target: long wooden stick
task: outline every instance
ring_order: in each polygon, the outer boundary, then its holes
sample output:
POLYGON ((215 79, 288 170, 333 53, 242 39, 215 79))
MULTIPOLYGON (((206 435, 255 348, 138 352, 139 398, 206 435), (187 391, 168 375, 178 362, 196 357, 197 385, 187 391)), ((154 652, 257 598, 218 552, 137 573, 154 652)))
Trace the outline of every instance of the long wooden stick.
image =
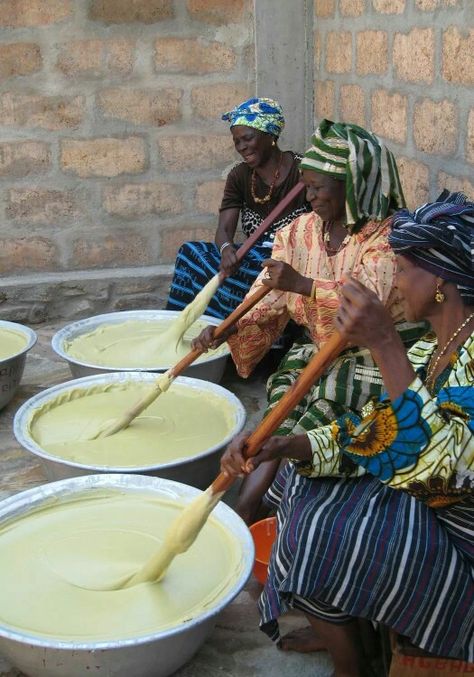
MULTIPOLYGON (((336 332, 328 341, 311 359, 308 364, 300 375, 277 404, 265 417, 247 440, 244 453, 249 458, 256 455, 264 443, 287 417, 297 404, 308 391, 332 361, 338 356, 345 346, 345 340, 336 332)), ((213 494, 227 491, 235 480, 225 473, 221 472, 211 485, 210 489, 213 494)))
POLYGON ((304 183, 300 181, 296 184, 274 208, 255 231, 249 236, 236 252, 237 260, 240 262, 261 236, 283 212, 292 201, 302 192, 305 187, 304 183))
MULTIPOLYGON (((129 426, 132 420, 138 416, 163 392, 167 390, 176 377, 182 373, 198 357, 203 353, 203 350, 197 348, 192 350, 176 364, 155 380, 154 388, 132 406, 132 407, 103 430, 98 431, 92 439, 100 438, 109 436, 129 426)), ((225 335, 228 330, 271 290, 271 287, 261 286, 255 293, 248 297, 225 319, 216 327, 214 334, 214 339, 218 339, 225 335)))
MULTIPOLYGON (((222 471, 204 493, 184 508, 168 528, 162 547, 136 572, 126 579, 114 584, 115 588, 121 586, 127 587, 144 582, 159 581, 164 575, 174 558, 188 549, 196 539, 212 510, 233 483, 235 479, 222 471)), ((264 443, 285 419, 324 371, 345 346, 346 343, 337 332, 310 361, 295 383, 288 390, 272 411, 266 416, 247 440, 244 452, 247 458, 255 455, 264 443)))
MULTIPOLYGON (((172 381, 188 367, 202 354, 201 350, 196 349, 191 351, 175 365, 156 380, 154 388, 145 396, 120 417, 103 430, 98 431, 88 439, 100 438, 109 436, 129 426, 132 420, 145 410, 161 393, 168 389, 172 381)), ((305 186, 302 182, 298 182, 275 207, 259 226, 236 251, 236 259, 240 262, 260 237, 296 197, 301 193, 305 186)), ((216 328, 214 336, 217 340, 221 336, 270 290, 268 288, 261 288, 251 298, 247 299, 216 328)), ((225 276, 220 274, 220 282, 224 282, 225 276)))
MULTIPOLYGON (((273 289, 262 285, 255 293, 248 297, 226 318, 216 327, 213 337, 216 340, 221 338, 239 320, 268 293, 273 289)), ((180 374, 196 359, 204 352, 200 349, 194 349, 190 352, 167 372, 174 378, 180 374)))

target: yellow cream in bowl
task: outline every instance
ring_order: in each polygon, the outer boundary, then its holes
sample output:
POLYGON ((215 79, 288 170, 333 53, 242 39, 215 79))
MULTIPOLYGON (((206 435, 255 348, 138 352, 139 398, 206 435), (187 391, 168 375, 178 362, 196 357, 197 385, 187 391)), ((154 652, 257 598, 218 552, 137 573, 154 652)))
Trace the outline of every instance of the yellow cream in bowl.
POLYGON ((169 390, 161 395, 125 429, 111 436, 95 439, 88 439, 120 416, 154 386, 149 382, 126 381, 128 382, 95 385, 88 388, 72 388, 51 399, 34 410, 27 424, 28 434, 46 452, 63 459, 87 465, 128 468, 160 465, 195 456, 219 444, 228 436, 235 426, 235 408, 227 399, 210 391, 191 387, 175 382, 169 390))
POLYGON ((191 548, 175 559, 161 582, 142 584, 114 591, 99 591, 93 588, 110 577, 112 581, 137 570, 161 544, 168 526, 183 508, 179 502, 140 491, 124 492, 117 490, 98 489, 92 492, 73 494, 70 499, 56 499, 22 517, 13 518, 0 528, 0 624, 14 630, 46 638, 67 641, 105 641, 139 637, 171 628, 211 610, 230 589, 242 570, 242 555, 238 540, 211 515, 191 548))
MULTIPOLYGON (((175 320, 158 320, 150 321, 130 320, 122 323, 112 323, 102 325, 92 331, 78 336, 64 343, 63 349, 70 357, 83 363, 111 368, 122 368, 126 369, 139 368, 161 368, 170 367, 175 364, 192 350, 191 342, 208 324, 203 321, 196 321, 185 333, 180 342, 170 341, 164 343, 160 341, 160 335, 167 331, 175 320)), ((211 357, 225 354, 228 349, 224 342, 216 351, 210 351, 198 358, 195 362, 201 362, 207 360, 211 357)))
POLYGON ((28 344, 28 338, 23 333, 10 329, 0 328, 0 360, 5 360, 21 352, 28 344))

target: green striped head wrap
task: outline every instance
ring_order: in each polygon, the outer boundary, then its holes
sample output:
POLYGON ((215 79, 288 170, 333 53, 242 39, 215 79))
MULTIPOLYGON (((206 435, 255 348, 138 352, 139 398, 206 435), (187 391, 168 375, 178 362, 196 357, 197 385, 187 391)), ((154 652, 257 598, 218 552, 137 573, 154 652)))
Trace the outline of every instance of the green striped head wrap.
POLYGON ((347 226, 351 232, 357 232, 367 220, 383 220, 391 213, 405 206, 405 201, 394 157, 377 136, 354 124, 336 123, 324 118, 312 136, 312 145, 305 153, 300 165, 301 170, 310 170, 328 175, 345 181, 347 226))

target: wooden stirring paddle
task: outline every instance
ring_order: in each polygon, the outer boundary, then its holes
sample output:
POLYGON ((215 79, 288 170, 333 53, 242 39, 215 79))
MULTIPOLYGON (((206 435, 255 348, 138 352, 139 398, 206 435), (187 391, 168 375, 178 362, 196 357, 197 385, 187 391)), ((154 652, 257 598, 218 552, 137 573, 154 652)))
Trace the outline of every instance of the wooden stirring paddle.
MULTIPOLYGON (((175 365, 159 377, 156 380, 151 391, 146 394, 142 399, 137 402, 126 412, 90 439, 95 439, 109 436, 125 428, 151 404, 161 393, 166 391, 177 376, 179 375, 199 357, 204 351, 197 348, 192 350, 175 365)), ((257 303, 268 293, 272 290, 270 287, 262 286, 253 294, 245 299, 231 314, 216 327, 213 338, 217 340, 226 335, 227 331, 257 303)))
MULTIPOLYGON (((181 311, 171 325, 162 333, 147 340, 150 345, 150 352, 157 352, 164 346, 173 345, 178 346, 181 342, 184 334, 187 330, 204 312, 218 288, 227 277, 222 273, 218 273, 212 277, 200 291, 192 302, 181 311)), ((248 237, 235 253, 237 261, 240 263, 249 251, 270 226, 283 212, 286 208, 303 189, 305 185, 299 181, 274 208, 255 231, 248 237)))
MULTIPOLYGON (((184 508, 171 524, 167 532, 162 546, 139 571, 115 587, 129 587, 140 583, 160 581, 175 556, 188 550, 198 535, 212 510, 236 479, 226 473, 221 472, 207 490, 184 508)), ((275 407, 266 416, 246 441, 245 454, 247 458, 255 456, 265 442, 285 419, 333 360, 339 355, 347 342, 336 332, 327 343, 315 354, 297 380, 288 390, 275 407)))
MULTIPOLYGON (((132 420, 145 410, 159 395, 167 390, 175 378, 189 366, 203 353, 199 350, 192 350, 174 366, 158 378, 153 389, 125 413, 103 429, 88 437, 91 440, 109 436, 129 426, 132 420)), ((276 219, 305 187, 303 183, 299 181, 275 207, 255 231, 239 248, 236 253, 237 259, 240 263, 250 249, 276 219)), ((247 299, 217 327, 214 335, 216 339, 223 335, 227 330, 268 292, 269 288, 260 288, 251 298, 247 299)), ((196 299, 182 312, 186 312, 193 321, 204 312, 204 307, 197 313, 191 311, 196 299)), ((209 286, 213 296, 215 290, 214 286, 216 275, 207 284, 199 294, 201 298, 205 298, 205 290, 209 286)), ((220 273, 219 278, 221 283, 226 277, 220 273)))

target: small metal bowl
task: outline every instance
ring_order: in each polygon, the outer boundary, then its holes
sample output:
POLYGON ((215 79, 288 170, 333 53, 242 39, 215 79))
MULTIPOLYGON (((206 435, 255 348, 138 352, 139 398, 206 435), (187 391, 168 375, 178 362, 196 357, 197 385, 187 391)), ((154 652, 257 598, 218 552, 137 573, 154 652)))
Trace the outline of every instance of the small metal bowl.
MULTIPOLYGON (((130 367, 125 364, 119 367, 110 367, 83 362, 69 355, 65 347, 68 342, 81 335, 92 332, 100 326, 111 324, 120 324, 130 320, 150 322, 168 319, 174 319, 179 315, 179 311, 157 310, 136 310, 134 311, 123 311, 98 315, 69 324, 57 332, 52 339, 52 348, 60 356, 67 361, 73 377, 79 377, 97 374, 121 371, 144 372, 163 372, 175 365, 152 367, 130 367)), ((194 363, 185 371, 184 375, 219 383, 222 377, 230 351, 226 344, 219 355, 204 355, 199 362, 194 363)), ((208 325, 218 326, 221 320, 203 314, 199 319, 205 321, 208 325)))
POLYGON ((177 377, 175 383, 206 393, 211 393, 226 400, 234 410, 233 426, 226 437, 219 443, 190 458, 178 459, 171 463, 132 467, 116 467, 84 464, 60 458, 42 449, 28 432, 28 422, 36 409, 70 390, 87 389, 93 386, 130 382, 155 382, 156 376, 150 373, 113 372, 113 373, 89 376, 59 384, 37 394, 25 402, 16 412, 13 424, 14 434, 19 444, 39 458, 44 468, 45 473, 50 481, 89 474, 104 473, 123 473, 146 474, 186 483, 204 490, 212 482, 219 470, 219 462, 223 451, 232 438, 240 432, 245 424, 246 414, 245 409, 237 397, 221 386, 210 382, 186 377, 177 377))
MULTIPOLYGON (((254 552, 252 539, 246 526, 234 511, 220 501, 213 511, 213 517, 231 534, 241 552, 240 565, 234 582, 228 592, 195 617, 163 631, 137 638, 111 641, 77 642, 41 638, 0 625, 0 651, 16 667, 31 677, 83 677, 90 674, 119 677, 167 677, 188 662, 212 632, 218 615, 240 592, 248 579, 253 566, 254 552)), ((199 494, 197 490, 182 484, 163 479, 133 475, 96 475, 65 480, 41 486, 15 495, 0 502, 0 525, 40 509, 46 504, 86 492, 95 492, 99 489, 116 489, 133 492, 148 492, 168 499, 172 497, 187 504, 199 494)))
POLYGON ((14 396, 20 384, 24 369, 27 353, 35 344, 37 340, 37 334, 31 329, 21 324, 7 321, 0 321, 0 329, 9 329, 24 335, 27 340, 26 346, 19 352, 0 361, 0 409, 6 406, 14 396))

